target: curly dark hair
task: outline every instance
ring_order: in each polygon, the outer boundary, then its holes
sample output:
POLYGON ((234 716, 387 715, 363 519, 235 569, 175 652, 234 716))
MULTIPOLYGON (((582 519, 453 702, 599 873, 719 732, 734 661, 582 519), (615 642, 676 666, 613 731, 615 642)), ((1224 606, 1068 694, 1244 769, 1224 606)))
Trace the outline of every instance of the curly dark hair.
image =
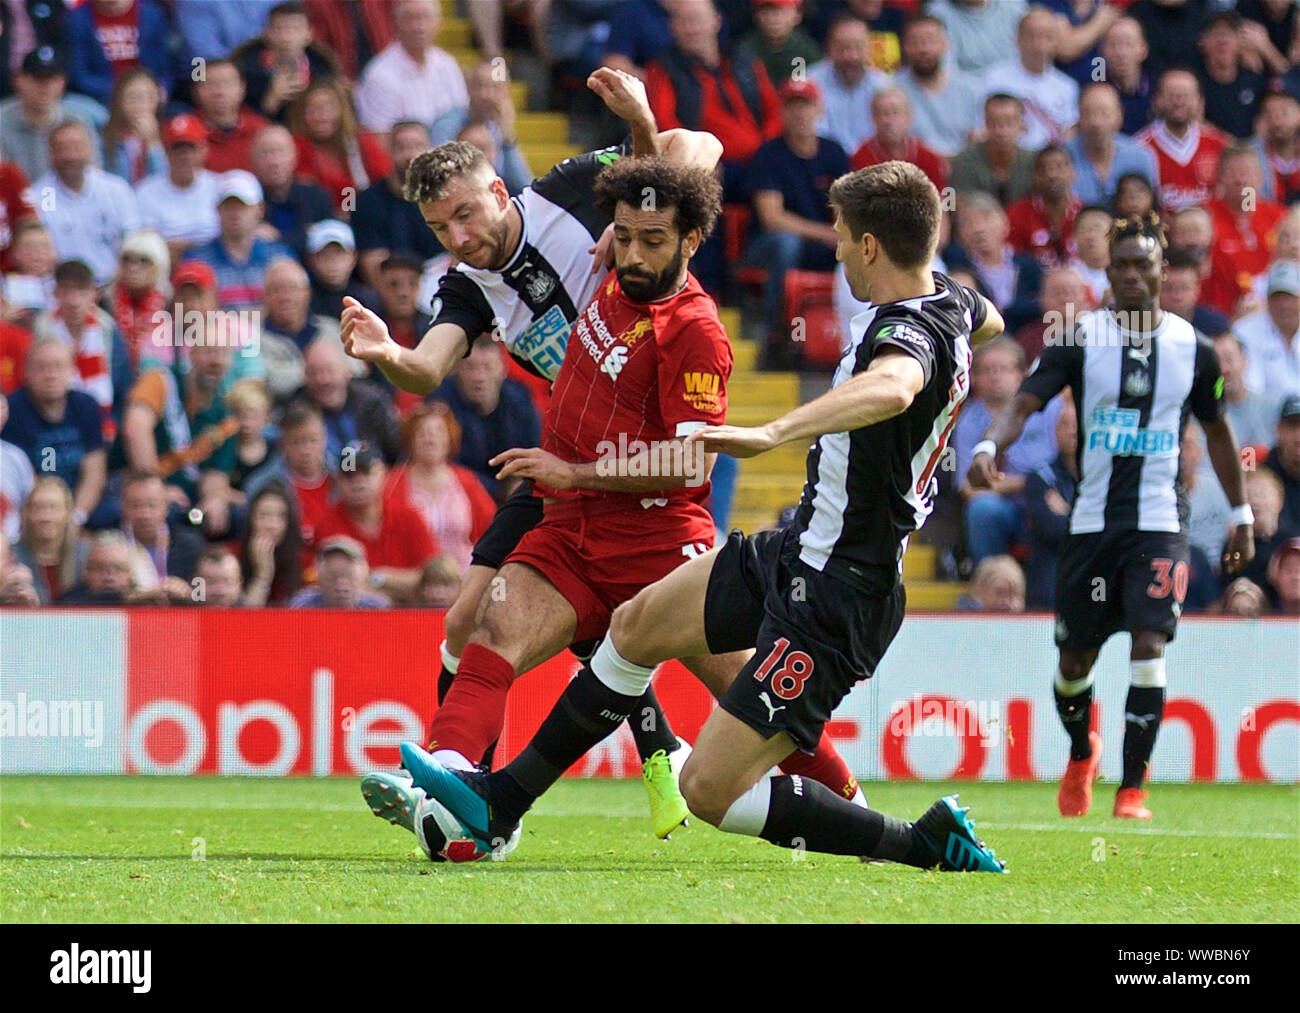
POLYGON ((447 184, 454 178, 469 177, 485 188, 497 175, 480 149, 464 141, 450 141, 420 153, 411 162, 404 181, 403 196, 409 202, 414 203, 438 201, 445 197, 447 184))
POLYGON ((710 235, 721 211, 721 188, 714 174, 704 169, 686 166, 657 157, 647 158, 622 158, 600 172, 594 181, 593 192, 597 208, 611 216, 619 202, 635 208, 659 209, 673 208, 679 235, 684 235, 694 229, 699 228, 704 239, 710 235))
POLYGON ((1125 239, 1140 236, 1154 239, 1163 251, 1168 246, 1164 226, 1158 213, 1153 210, 1142 215, 1113 219, 1109 234, 1109 245, 1112 249, 1117 243, 1125 239))

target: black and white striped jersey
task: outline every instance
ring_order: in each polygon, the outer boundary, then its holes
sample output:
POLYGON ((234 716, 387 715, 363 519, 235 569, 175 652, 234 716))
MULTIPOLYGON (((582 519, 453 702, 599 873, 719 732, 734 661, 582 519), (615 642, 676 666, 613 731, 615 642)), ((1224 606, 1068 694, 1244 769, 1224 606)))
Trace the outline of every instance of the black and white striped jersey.
POLYGON ((883 348, 902 349, 922 365, 926 384, 906 410, 893 418, 855 430, 823 435, 813 445, 807 457, 807 479, 794 522, 802 562, 867 591, 886 590, 897 582, 908 536, 929 516, 938 485, 936 472, 970 383, 971 333, 983 325, 987 313, 981 297, 936 271, 934 295, 873 306, 852 318, 850 343, 840 361, 832 383, 836 387, 866 369, 883 348))
POLYGON ((1078 425, 1076 457, 1080 478, 1070 518, 1071 534, 1116 530, 1178 532, 1186 530, 1187 499, 1179 478, 1181 438, 1190 412, 1203 422, 1215 422, 1224 415, 1220 366, 1212 345, 1185 320, 1165 310, 1157 327, 1145 336, 1127 330, 1112 310, 1098 310, 1083 317, 1068 341, 1046 347, 1020 387, 1046 403, 1066 386, 1072 390, 1078 425))
POLYGON ((444 275, 432 304, 434 324, 452 323, 464 329, 471 343, 481 333, 494 333, 526 369, 553 381, 563 360, 570 330, 579 310, 588 304, 605 272, 591 273, 592 255, 588 251, 612 220, 593 205, 592 182, 603 168, 631 152, 629 143, 565 159, 546 175, 535 180, 512 200, 521 215, 523 227, 519 243, 506 265, 500 270, 479 269, 460 262, 444 275))

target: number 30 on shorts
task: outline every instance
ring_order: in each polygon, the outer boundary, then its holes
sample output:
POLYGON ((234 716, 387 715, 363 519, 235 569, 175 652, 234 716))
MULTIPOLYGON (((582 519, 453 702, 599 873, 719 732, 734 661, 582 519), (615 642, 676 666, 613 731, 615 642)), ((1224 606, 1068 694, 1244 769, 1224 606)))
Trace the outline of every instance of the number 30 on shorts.
POLYGON ((790 646, 790 640, 781 637, 775 643, 771 652, 755 672, 755 679, 761 683, 771 674, 771 686, 776 695, 782 699, 791 700, 801 695, 806 680, 812 674, 814 666, 813 659, 805 652, 797 650, 787 652, 790 646), (776 667, 784 655, 784 663, 776 667))

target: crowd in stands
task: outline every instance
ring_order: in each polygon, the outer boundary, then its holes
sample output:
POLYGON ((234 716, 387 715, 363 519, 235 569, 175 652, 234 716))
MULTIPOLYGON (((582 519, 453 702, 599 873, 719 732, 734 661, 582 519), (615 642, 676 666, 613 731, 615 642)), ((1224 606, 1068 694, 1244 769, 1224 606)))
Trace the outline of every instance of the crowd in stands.
MULTIPOLYGON (((552 104, 582 120, 585 77, 602 64, 641 76, 659 126, 709 130, 721 139, 726 220, 692 265, 720 301, 745 304, 770 363, 809 364, 798 344, 804 295, 826 296, 830 326, 844 338, 857 307, 836 269, 828 186, 842 172, 896 158, 916 163, 939 188, 945 212, 936 266, 997 304, 1008 331, 978 352, 931 526, 946 576, 975 574, 964 608, 1050 608, 1054 562, 1075 488, 1075 414, 1055 401, 1004 456, 1000 488, 974 491, 963 480, 971 449, 1043 348, 1108 299, 1107 240, 1112 217, 1158 212, 1168 233, 1166 305, 1215 342, 1229 413, 1245 456, 1258 545, 1255 563, 1233 582, 1218 572, 1228 510, 1193 423, 1181 452, 1194 550, 1187 609, 1300 612, 1300 23, 1293 0, 582 0, 461 0, 483 60, 466 71, 439 43, 444 3, 432 0, 0 0, 0 587, 0 603, 129 602, 352 607, 447 604, 454 596, 472 544, 505 494, 486 462, 504 448, 537 443, 541 400, 487 335, 429 399, 406 394, 342 351, 338 322, 345 295, 377 311, 400 343, 414 346, 430 323, 429 295, 449 260, 401 188, 411 158, 434 143, 459 137, 483 149, 513 193, 550 166, 529 166, 519 145, 508 71, 519 56, 547 68, 552 104)), ((590 116, 595 137, 622 128, 590 116)))

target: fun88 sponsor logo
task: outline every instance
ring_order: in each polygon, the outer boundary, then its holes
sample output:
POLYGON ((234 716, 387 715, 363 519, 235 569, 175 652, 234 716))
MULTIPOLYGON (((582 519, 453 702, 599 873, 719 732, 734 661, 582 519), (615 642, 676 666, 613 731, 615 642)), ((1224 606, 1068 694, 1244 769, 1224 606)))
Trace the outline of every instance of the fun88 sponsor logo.
POLYGON ((1175 455, 1178 449, 1177 433, 1171 431, 1139 428, 1140 414, 1139 410, 1098 407, 1090 413, 1088 427, 1088 450, 1100 449, 1114 456, 1138 456, 1167 457, 1175 455))
POLYGON ((570 328, 570 324, 559 307, 553 305, 540 317, 532 322, 520 335, 513 344, 512 351, 520 357, 532 362, 539 372, 549 380, 554 380, 563 361, 570 328))

